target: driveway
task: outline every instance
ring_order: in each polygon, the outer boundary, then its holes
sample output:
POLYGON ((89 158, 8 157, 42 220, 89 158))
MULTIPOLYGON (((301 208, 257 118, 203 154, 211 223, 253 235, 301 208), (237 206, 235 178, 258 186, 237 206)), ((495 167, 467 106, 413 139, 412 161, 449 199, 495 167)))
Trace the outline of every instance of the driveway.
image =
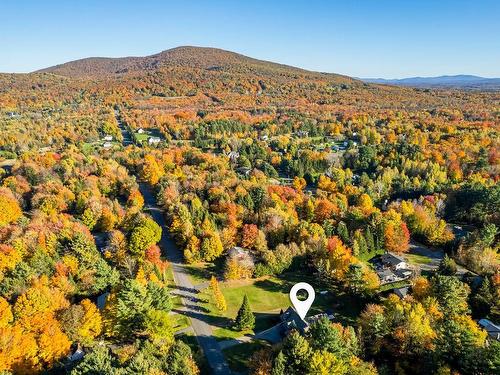
MULTIPOLYGON (((433 248, 425 245, 411 239, 410 244, 410 248, 408 253, 427 257, 431 261, 428 263, 419 263, 418 266, 422 271, 436 271, 445 255, 443 249, 433 248)), ((468 272, 468 270, 457 264, 457 275, 460 276, 468 272)))

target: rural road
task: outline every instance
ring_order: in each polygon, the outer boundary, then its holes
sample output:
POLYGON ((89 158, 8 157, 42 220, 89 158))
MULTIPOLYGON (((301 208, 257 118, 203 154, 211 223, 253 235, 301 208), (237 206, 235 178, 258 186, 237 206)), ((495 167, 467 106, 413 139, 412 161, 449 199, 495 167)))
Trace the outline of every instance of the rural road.
POLYGON ((162 237, 159 244, 163 254, 167 260, 171 263, 173 269, 174 279, 176 285, 173 289, 174 293, 180 296, 182 300, 183 306, 178 312, 190 317, 194 332, 212 370, 214 375, 222 375, 231 374, 229 367, 222 353, 222 349, 217 341, 212 335, 212 329, 210 325, 203 320, 203 313, 197 305, 197 295, 198 291, 191 282, 188 271, 183 263, 183 257, 181 252, 168 233, 168 228, 162 211, 157 205, 156 198, 152 189, 149 184, 144 183, 140 183, 139 186, 140 191, 144 198, 145 208, 151 215, 155 221, 162 229, 162 237))
MULTIPOLYGON (((185 315, 190 318, 192 327, 201 348, 214 375, 230 375, 231 371, 222 353, 222 349, 217 341, 212 335, 212 329, 210 325, 203 320, 204 314, 197 305, 198 300, 197 295, 198 291, 191 282, 188 271, 183 263, 183 257, 182 253, 175 243, 170 237, 166 221, 164 217, 162 209, 157 205, 156 198, 152 187, 146 183, 139 183, 139 189, 144 198, 144 207, 150 214, 155 221, 162 229, 162 235, 159 245, 162 251, 162 255, 172 264, 175 286, 172 286, 173 294, 180 296, 183 305, 177 312, 185 315)), ((123 144, 125 147, 132 143, 130 135, 116 115, 123 137, 123 144)))

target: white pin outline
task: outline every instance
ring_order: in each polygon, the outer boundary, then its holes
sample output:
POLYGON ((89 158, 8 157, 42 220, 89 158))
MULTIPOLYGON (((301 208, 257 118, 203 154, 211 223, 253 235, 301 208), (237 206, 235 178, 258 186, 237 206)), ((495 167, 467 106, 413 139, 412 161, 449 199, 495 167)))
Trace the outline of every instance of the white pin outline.
POLYGON ((299 282, 291 288, 289 296, 292 303, 299 316, 304 319, 313 303, 315 298, 315 292, 313 288, 310 284, 303 282, 299 282), (306 290, 308 294, 308 298, 304 301, 300 301, 297 297, 297 292, 300 290, 306 290))

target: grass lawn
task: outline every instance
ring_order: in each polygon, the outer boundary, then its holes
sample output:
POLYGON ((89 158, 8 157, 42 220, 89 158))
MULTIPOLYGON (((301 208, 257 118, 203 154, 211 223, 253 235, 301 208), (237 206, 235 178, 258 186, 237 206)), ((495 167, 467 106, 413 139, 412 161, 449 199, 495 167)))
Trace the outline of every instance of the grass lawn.
POLYGON ((373 252, 360 254, 356 257, 362 261, 367 262, 374 257, 378 255, 384 254, 385 251, 383 249, 379 249, 379 250, 373 252))
POLYGON ((213 271, 214 265, 211 263, 198 263, 200 264, 187 265, 185 266, 189 273, 190 278, 193 285, 197 285, 209 282, 211 277, 214 273, 213 271))
POLYGON ((137 133, 135 133, 135 137, 139 143, 140 142, 147 141, 149 139, 150 135, 148 132, 145 132, 141 134, 137 133))
POLYGON ((320 292, 328 289, 312 275, 299 272, 289 272, 277 277, 269 277, 258 279, 220 283, 227 305, 227 311, 221 313, 215 309, 209 293, 200 294, 200 298, 206 301, 201 305, 207 314, 209 321, 214 327, 214 335, 217 339, 224 340, 234 338, 253 333, 252 331, 244 332, 235 331, 231 329, 232 320, 235 318, 243 300, 244 295, 248 296, 251 307, 256 317, 256 323, 255 332, 259 332, 275 325, 278 321, 280 310, 284 310, 290 306, 289 291, 294 284, 300 281, 307 282, 313 286, 316 292, 315 300, 308 314, 309 316, 331 310, 337 315, 340 322, 352 324, 359 311, 356 301, 352 301, 351 298, 340 292, 332 291, 322 294, 320 292))
POLYGON ((411 285, 409 284, 411 283, 407 280, 401 280, 403 281, 399 281, 382 285, 381 287, 380 285, 380 292, 384 292, 390 290, 394 288, 399 288, 407 286, 411 285))
POLYGON ((260 341, 255 341, 241 344, 234 346, 223 351, 225 357, 231 370, 237 372, 243 372, 248 369, 249 361, 252 355, 257 351, 269 345, 264 341, 258 340, 260 341))
POLYGON ((99 142, 93 142, 89 143, 83 143, 81 147, 83 153, 88 154, 92 153, 96 151, 101 148, 102 148, 99 142))
POLYGON ((410 262, 408 263, 417 264, 428 264, 432 262, 432 259, 423 255, 413 254, 404 254, 404 257, 410 262))
POLYGON ((186 328, 190 326, 190 322, 188 317, 184 315, 180 314, 172 314, 171 317, 172 325, 174 332, 176 332, 186 328))

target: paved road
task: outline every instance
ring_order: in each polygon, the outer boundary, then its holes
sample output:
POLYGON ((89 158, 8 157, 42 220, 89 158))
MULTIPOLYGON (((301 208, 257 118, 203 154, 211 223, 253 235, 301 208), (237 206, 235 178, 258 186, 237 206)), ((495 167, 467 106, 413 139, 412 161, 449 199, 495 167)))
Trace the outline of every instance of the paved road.
MULTIPOLYGON (((163 255, 172 265, 175 285, 172 293, 180 295, 183 305, 177 312, 190 317, 193 330, 200 346, 214 375, 230 375, 231 372, 223 354, 219 344, 212 335, 212 329, 210 325, 204 321, 206 317, 203 312, 197 305, 198 299, 197 297, 198 291, 192 283, 188 271, 183 263, 183 256, 180 250, 168 234, 168 228, 162 210, 158 207, 153 189, 148 183, 139 183, 139 189, 144 198, 144 206, 149 212, 154 220, 162 229, 162 237, 159 244, 163 255)), ((123 145, 126 146, 131 143, 131 138, 124 126, 118 120, 118 113, 115 112, 123 137, 123 145)))
POLYGON ((212 335, 212 329, 210 325, 204 321, 204 314, 197 305, 197 297, 198 291, 192 283, 188 271, 183 263, 183 258, 182 254, 173 240, 169 236, 165 219, 161 210, 157 205, 156 198, 152 189, 147 183, 140 183, 139 188, 144 198, 145 206, 157 224, 161 226, 162 230, 162 237, 159 244, 163 254, 167 260, 171 263, 173 270, 175 285, 174 293, 180 295, 184 306, 180 308, 178 312, 190 317, 194 332, 212 370, 215 375, 223 375, 232 373, 222 353, 222 349, 217 341, 212 335))
MULTIPOLYGON (((430 262, 425 264, 418 264, 418 265, 422 271, 434 271, 438 269, 441 262, 444 257, 444 252, 442 249, 434 248, 425 245, 411 239, 409 254, 415 254, 425 256, 430 258, 430 262)), ((461 266, 457 264, 457 275, 460 276, 469 271, 461 266)))

